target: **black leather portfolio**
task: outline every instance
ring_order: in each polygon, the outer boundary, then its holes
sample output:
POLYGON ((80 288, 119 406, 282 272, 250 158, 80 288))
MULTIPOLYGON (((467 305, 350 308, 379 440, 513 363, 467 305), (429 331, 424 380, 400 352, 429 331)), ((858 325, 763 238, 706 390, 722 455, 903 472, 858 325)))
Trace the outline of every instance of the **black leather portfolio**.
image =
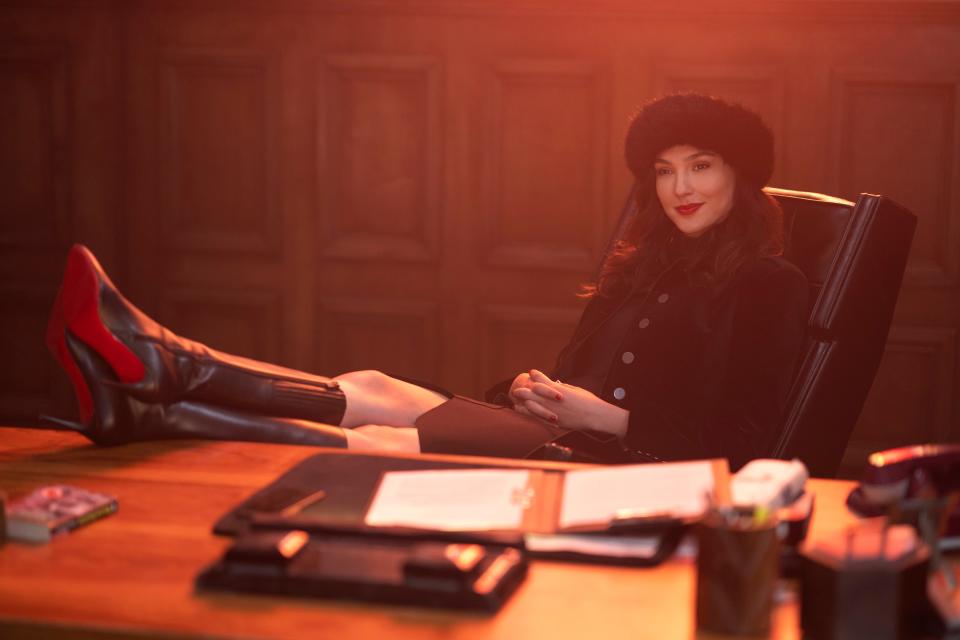
MULTIPOLYGON (((365 532, 406 536, 410 538, 525 546, 533 556, 555 559, 619 565, 650 566, 660 563, 673 552, 690 524, 688 520, 661 515, 615 519, 584 531, 560 532, 556 524, 562 480, 566 470, 555 464, 532 463, 528 466, 538 483, 538 502, 525 513, 522 526, 510 531, 428 531, 398 527, 369 527, 364 520, 385 472, 454 469, 517 469, 516 464, 498 466, 495 462, 482 464, 450 462, 425 459, 351 454, 343 452, 322 452, 301 462, 223 516, 215 525, 215 534, 234 535, 243 530, 282 530, 297 529, 324 535, 333 535, 339 532, 365 532), (573 533, 580 537, 571 546, 552 533, 573 533), (541 534, 538 545, 533 544, 531 534, 541 534)), ((716 474, 726 473, 725 461, 713 461, 716 474)))

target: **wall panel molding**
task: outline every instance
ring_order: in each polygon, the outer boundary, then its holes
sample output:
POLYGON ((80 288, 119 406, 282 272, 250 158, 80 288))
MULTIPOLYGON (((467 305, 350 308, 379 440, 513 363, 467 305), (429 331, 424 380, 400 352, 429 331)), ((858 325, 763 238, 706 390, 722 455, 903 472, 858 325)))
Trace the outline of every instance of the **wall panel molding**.
POLYGON ((855 199, 859 192, 883 193, 902 203, 918 217, 918 226, 905 278, 908 284, 932 286, 957 286, 960 282, 960 132, 960 72, 908 69, 841 69, 834 71, 832 91, 833 173, 836 194, 855 199))
POLYGON ((483 158, 479 216, 482 231, 481 262, 493 266, 589 271, 596 263, 605 239, 601 237, 607 202, 605 184, 607 160, 609 96, 607 71, 597 62, 586 60, 547 60, 505 59, 496 64, 487 77, 484 101, 482 148, 483 158))
POLYGON ((279 64, 272 54, 262 51, 166 48, 161 54, 159 74, 160 144, 159 178, 161 194, 161 228, 165 244, 175 249, 202 252, 239 252, 270 253, 278 251, 280 219, 278 172, 279 158, 279 64))
POLYGON ((876 450, 913 443, 951 441, 960 436, 953 424, 957 410, 955 392, 957 385, 957 330, 952 328, 899 326, 892 329, 880 368, 844 458, 844 466, 862 467, 868 454, 876 450))
POLYGON ((331 55, 319 62, 317 89, 317 197, 323 255, 330 258, 363 260, 370 259, 419 262, 438 260, 440 234, 442 166, 441 157, 441 62, 431 57, 366 55, 331 55))
POLYGON ((281 346, 283 331, 281 311, 282 307, 280 295, 272 291, 247 289, 235 290, 220 288, 210 289, 195 287, 171 287, 166 290, 160 305, 160 320, 174 332, 200 342, 221 351, 268 362, 277 362, 281 360, 281 346))
POLYGON ((477 378, 477 388, 483 389, 500 380, 532 368, 539 368, 550 374, 560 350, 572 335, 581 311, 571 308, 516 305, 483 304, 478 309, 478 339, 476 343, 478 367, 477 378))
POLYGON ((0 290, 0 317, 4 321, 0 333, 0 350, 7 364, 0 371, 0 416, 28 418, 30 423, 34 422, 40 413, 55 413, 66 408, 73 398, 66 398, 68 384, 66 375, 59 372, 56 362, 45 346, 45 330, 54 294, 52 289, 27 288, 20 286, 2 286, 0 290))
POLYGON ((434 381, 438 379, 441 356, 439 306, 431 301, 358 298, 325 298, 320 304, 317 368, 316 373, 331 376, 355 370, 374 369, 427 381, 434 381))
POLYGON ((5 148, 0 155, 0 209, 4 221, 0 228, 0 245, 21 248, 47 248, 67 243, 72 232, 71 179, 70 167, 72 135, 70 82, 71 70, 71 47, 66 43, 16 44, 0 43, 0 138, 5 148))

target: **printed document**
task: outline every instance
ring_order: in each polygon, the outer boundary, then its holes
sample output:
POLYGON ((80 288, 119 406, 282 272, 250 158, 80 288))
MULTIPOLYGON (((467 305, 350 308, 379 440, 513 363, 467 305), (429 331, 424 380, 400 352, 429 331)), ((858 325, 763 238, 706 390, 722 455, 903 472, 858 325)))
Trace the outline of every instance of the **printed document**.
POLYGON ((706 509, 708 498, 714 487, 713 467, 710 460, 672 463, 614 466, 587 469, 568 472, 565 478, 559 529, 610 522, 615 516, 632 517, 667 515, 681 518, 698 516, 706 509))
POLYGON ((378 490, 366 514, 366 524, 373 526, 397 526, 446 531, 520 530, 525 509, 529 501, 528 492, 529 471, 505 469, 466 469, 462 470, 443 470, 388 472, 384 474, 378 490))
POLYGON ((367 512, 365 523, 372 526, 394 526, 446 531, 490 531, 494 530, 550 532, 606 529, 613 519, 670 516, 680 518, 696 517, 706 509, 709 494, 714 490, 714 467, 711 461, 595 467, 560 472, 562 485, 558 495, 549 498, 541 494, 544 485, 532 488, 535 478, 528 469, 469 469, 386 472, 367 512), (525 519, 527 509, 533 502, 539 506, 537 513, 547 518, 534 525, 525 519))

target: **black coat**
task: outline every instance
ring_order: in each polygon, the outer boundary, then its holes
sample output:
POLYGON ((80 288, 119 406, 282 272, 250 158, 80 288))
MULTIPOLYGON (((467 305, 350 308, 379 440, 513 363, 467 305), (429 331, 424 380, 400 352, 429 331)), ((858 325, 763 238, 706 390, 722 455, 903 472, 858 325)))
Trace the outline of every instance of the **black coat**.
POLYGON ((583 368, 608 371, 597 395, 630 411, 629 427, 623 443, 629 448, 667 460, 726 456, 734 469, 751 459, 769 453, 803 343, 808 311, 808 283, 801 271, 784 259, 769 257, 745 263, 727 285, 717 289, 691 283, 679 269, 668 270, 657 281, 640 305, 639 315, 633 317, 608 365, 590 360, 603 355, 590 352, 590 344, 597 344, 597 335, 612 324, 624 324, 611 321, 625 302, 597 297, 590 301, 569 344, 562 351, 553 377, 566 381, 577 379, 583 368))

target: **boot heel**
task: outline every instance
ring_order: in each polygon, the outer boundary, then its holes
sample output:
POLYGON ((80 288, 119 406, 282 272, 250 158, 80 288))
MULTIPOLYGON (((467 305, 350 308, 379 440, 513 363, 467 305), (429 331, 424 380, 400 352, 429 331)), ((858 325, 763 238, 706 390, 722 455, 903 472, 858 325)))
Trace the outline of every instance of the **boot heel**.
POLYGON ((74 431, 80 433, 85 432, 85 425, 68 420, 42 414, 38 416, 39 422, 36 428, 63 431, 74 431))
POLYGON ((146 372, 143 364, 132 351, 116 338, 103 323, 99 313, 100 291, 100 279, 105 276, 91 253, 81 245, 74 245, 69 252, 61 293, 61 310, 65 327, 75 336, 98 353, 108 364, 122 382, 133 383, 142 380, 146 372))

